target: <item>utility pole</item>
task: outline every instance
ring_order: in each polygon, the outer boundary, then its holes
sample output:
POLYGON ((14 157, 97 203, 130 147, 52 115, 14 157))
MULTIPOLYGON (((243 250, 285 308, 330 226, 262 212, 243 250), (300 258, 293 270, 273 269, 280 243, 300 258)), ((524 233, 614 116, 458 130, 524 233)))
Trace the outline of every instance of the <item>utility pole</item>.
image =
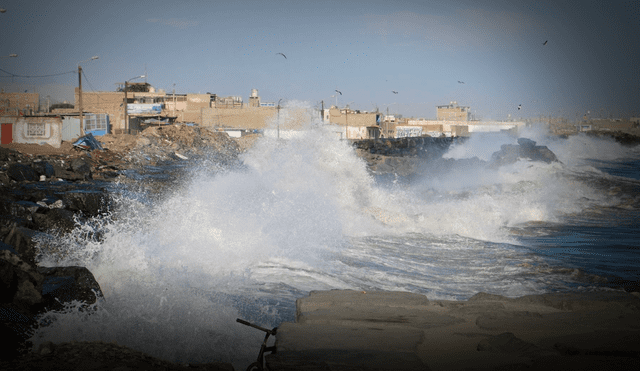
POLYGON ((80 135, 83 136, 85 135, 84 129, 83 114, 82 93, 82 79, 81 81, 82 68, 79 64, 78 67, 78 71, 79 91, 79 102, 80 122, 80 135))
POLYGON ((282 99, 283 98, 279 99, 277 109, 277 137, 278 141, 280 137, 279 133, 281 131, 279 130, 280 122, 280 103, 282 99))
POLYGON ((125 125, 124 129, 125 133, 128 133, 128 116, 127 99, 128 81, 125 81, 124 90, 125 95, 124 104, 124 113, 125 125))
POLYGON ((349 139, 348 126, 348 106, 346 106, 345 109, 345 136, 347 140, 349 139))
POLYGON ((83 103, 82 96, 83 98, 82 89, 82 81, 81 77, 82 73, 82 69, 80 63, 82 63, 88 61, 95 60, 99 58, 98 56, 94 56, 89 59, 84 61, 78 62, 78 69, 79 93, 78 102, 80 118, 80 130, 81 136, 85 136, 84 126, 83 107, 83 103))

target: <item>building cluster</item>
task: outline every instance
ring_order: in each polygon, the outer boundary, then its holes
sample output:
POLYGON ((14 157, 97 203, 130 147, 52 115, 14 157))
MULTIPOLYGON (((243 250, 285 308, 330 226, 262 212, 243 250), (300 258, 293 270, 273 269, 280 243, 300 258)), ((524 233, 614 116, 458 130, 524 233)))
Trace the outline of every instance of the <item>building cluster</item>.
MULTIPOLYGON (((39 95, 35 93, 0 93, 0 118, 2 143, 18 142, 29 143, 48 143, 57 147, 62 140, 70 141, 88 133, 95 135, 130 133, 134 134, 149 126, 179 123, 187 123, 227 132, 233 137, 256 131, 269 132, 277 125, 277 133, 298 130, 310 119, 306 110, 289 108, 281 114, 280 106, 274 102, 262 102, 257 89, 252 90, 247 104, 238 96, 225 97, 210 93, 202 94, 177 94, 155 89, 148 82, 117 84, 115 91, 88 91, 75 90, 75 105, 69 108, 42 109, 39 105, 39 95)), ((366 112, 333 106, 321 109, 320 114, 323 122, 336 125, 339 138, 353 140, 417 136, 465 136, 478 131, 516 130, 525 123, 519 122, 481 122, 470 120, 469 107, 459 106, 455 101, 447 105, 438 106, 436 120, 404 118, 378 112, 366 112)))
MULTIPOLYGON (((276 102, 262 102, 257 89, 253 89, 246 104, 240 96, 220 96, 216 94, 176 94, 154 89, 149 83, 126 83, 117 85, 115 91, 85 91, 75 88, 75 105, 63 108, 40 107, 38 93, 0 93, 0 139, 3 144, 12 142, 49 144, 58 147, 62 140, 70 141, 88 133, 95 135, 131 133, 135 134, 148 126, 187 123, 227 132, 232 136, 239 136, 245 133, 260 131, 266 134, 277 129, 277 134, 299 130, 310 119, 307 110, 289 108, 285 111, 276 102)), ((336 132, 341 138, 350 140, 428 136, 468 136, 476 132, 518 131, 526 123, 513 121, 478 121, 472 119, 469 108, 450 101, 447 105, 436 106, 436 119, 401 118, 395 115, 355 110, 333 106, 320 109, 322 122, 336 125, 336 132)))

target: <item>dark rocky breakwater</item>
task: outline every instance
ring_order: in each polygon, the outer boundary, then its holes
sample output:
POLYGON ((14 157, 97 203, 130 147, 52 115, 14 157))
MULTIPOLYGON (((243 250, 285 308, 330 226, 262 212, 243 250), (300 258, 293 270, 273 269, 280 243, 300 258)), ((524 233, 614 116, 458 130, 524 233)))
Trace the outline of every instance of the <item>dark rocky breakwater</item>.
MULTIPOLYGON (((61 310, 67 302, 76 301, 84 303, 81 310, 90 310, 97 301, 104 300, 100 286, 90 271, 80 266, 46 267, 38 265, 38 242, 56 236, 63 236, 79 226, 96 219, 110 217, 113 205, 111 194, 117 184, 140 183, 138 179, 130 180, 130 174, 144 174, 149 167, 167 167, 175 163, 205 158, 220 164, 228 164, 236 160, 241 147, 226 134, 188 126, 170 126, 149 129, 137 136, 107 136, 99 138, 104 148, 92 150, 78 148, 65 141, 59 150, 49 146, 29 145, 11 145, 0 147, 0 333, 3 339, 9 339, 0 349, 0 369, 58 369, 79 366, 72 359, 83 360, 89 370, 110 370, 117 367, 178 370, 188 367, 159 360, 117 345, 87 342, 68 344, 47 344, 39 349, 32 349, 28 340, 34 329, 44 324, 39 323, 39 316, 50 310, 61 310)), ((189 367, 213 370, 234 369, 228 364, 208 364, 189 367)), ((97 230, 90 238, 101 239, 97 230)))
POLYGON ((453 144, 464 142, 470 138, 463 137, 418 137, 414 138, 399 138, 363 140, 354 142, 354 146, 360 157, 366 159, 369 169, 376 174, 396 174, 400 176, 410 176, 422 170, 431 170, 438 167, 446 167, 454 162, 463 165, 497 167, 513 163, 521 159, 525 159, 549 163, 558 161, 555 155, 545 146, 536 145, 536 142, 526 138, 519 138, 517 145, 502 144, 500 151, 494 153, 490 161, 485 161, 475 158, 462 160, 446 159, 441 158, 453 144))

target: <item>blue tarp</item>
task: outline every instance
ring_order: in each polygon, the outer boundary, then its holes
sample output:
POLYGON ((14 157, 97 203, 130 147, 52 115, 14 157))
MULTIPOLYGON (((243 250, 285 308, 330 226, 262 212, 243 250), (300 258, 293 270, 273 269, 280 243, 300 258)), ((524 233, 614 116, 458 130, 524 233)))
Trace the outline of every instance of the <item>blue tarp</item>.
POLYGON ((80 138, 75 142, 73 144, 74 147, 76 147, 87 150, 92 151, 98 149, 98 150, 102 150, 103 149, 101 145, 90 132, 88 134, 80 138))

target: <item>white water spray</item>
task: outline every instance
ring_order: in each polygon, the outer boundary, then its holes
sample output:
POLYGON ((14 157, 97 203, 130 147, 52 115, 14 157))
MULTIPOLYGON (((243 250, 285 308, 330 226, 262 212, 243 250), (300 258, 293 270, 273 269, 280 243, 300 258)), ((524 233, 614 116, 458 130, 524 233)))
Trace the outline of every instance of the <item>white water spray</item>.
MULTIPOLYGON (((310 109, 308 119, 296 132, 282 130, 281 140, 271 135, 260 139, 242 158, 243 166, 218 172, 194 172, 184 186, 151 205, 122 196, 112 219, 103 224, 104 237, 100 242, 79 238, 80 232, 65 241, 68 248, 62 256, 42 256, 42 265, 84 265, 94 274, 106 296, 90 316, 72 309, 47 315, 52 324, 39 330, 32 339, 36 345, 44 341, 99 340, 114 341, 157 357, 182 362, 205 362, 220 360, 246 366, 256 352, 263 334, 234 322, 239 316, 269 328, 292 318, 294 300, 310 290, 337 288, 403 290, 431 293, 432 298, 464 297, 484 289, 512 295, 540 292, 544 284, 516 277, 527 270, 517 264, 536 261, 532 254, 503 243, 514 241, 507 228, 527 221, 553 221, 565 213, 578 212, 590 203, 607 202, 596 190, 562 175, 566 165, 521 162, 497 169, 452 167, 425 174, 407 183, 378 185, 348 142, 340 140, 333 127, 322 125, 310 109)), ((504 143, 513 144, 515 138, 489 137, 488 142, 471 140, 450 150, 445 159, 477 158, 485 160, 504 143)))

